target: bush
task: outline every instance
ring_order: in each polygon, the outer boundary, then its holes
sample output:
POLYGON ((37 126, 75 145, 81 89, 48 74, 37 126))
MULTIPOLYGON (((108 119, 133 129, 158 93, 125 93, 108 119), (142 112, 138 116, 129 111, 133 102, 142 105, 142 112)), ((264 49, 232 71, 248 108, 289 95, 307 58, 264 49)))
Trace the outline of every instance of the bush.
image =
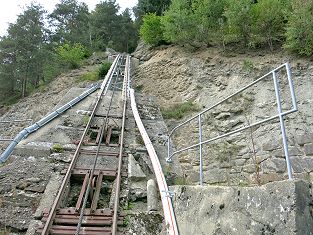
POLYGON ((284 46, 285 48, 298 53, 302 55, 313 55, 313 2, 311 1, 293 0, 292 5, 292 12, 288 20, 286 36, 286 41, 284 46))
POLYGON ((198 107, 194 105, 191 101, 186 101, 188 102, 185 102, 173 105, 173 106, 166 109, 162 109, 162 116, 166 119, 171 119, 171 118, 175 119, 179 119, 183 118, 185 114, 192 112, 199 111, 198 107))
POLYGON ((227 31, 228 37, 230 41, 243 41, 244 45, 248 45, 251 36, 252 24, 252 15, 251 11, 252 5, 252 1, 250 0, 240 0, 242 1, 234 0, 227 0, 227 5, 225 10, 224 15, 227 19, 227 31))
POLYGON ((163 43, 164 42, 163 37, 163 31, 161 23, 161 17, 151 13, 152 14, 148 14, 143 17, 143 23, 141 27, 140 28, 140 35, 143 40, 147 43, 153 46, 157 46, 163 43))
POLYGON ((106 63, 102 63, 101 67, 100 67, 98 72, 99 78, 104 78, 108 72, 112 64, 108 62, 104 62, 106 63))
POLYGON ((252 28, 252 38, 250 44, 263 44, 267 43, 272 51, 273 49, 273 43, 280 41, 284 38, 285 30, 285 11, 286 1, 282 2, 281 0, 259 0, 258 3, 253 5, 252 10, 253 19, 252 28))
POLYGON ((62 145, 58 143, 57 143, 53 145, 52 148, 52 152, 56 153, 60 153, 64 152, 64 149, 62 145))
POLYGON ((82 44, 78 43, 73 44, 75 45, 70 45, 66 43, 61 46, 58 47, 56 51, 60 59, 65 65, 71 69, 74 69, 80 67, 82 60, 88 56, 88 52, 89 53, 85 47, 82 44))
POLYGON ((191 3, 187 0, 173 0, 171 6, 161 19, 161 22, 164 28, 164 36, 165 40, 173 43, 182 44, 188 44, 194 46, 195 44, 195 38, 198 33, 197 29, 196 24, 192 15, 192 7, 191 3))

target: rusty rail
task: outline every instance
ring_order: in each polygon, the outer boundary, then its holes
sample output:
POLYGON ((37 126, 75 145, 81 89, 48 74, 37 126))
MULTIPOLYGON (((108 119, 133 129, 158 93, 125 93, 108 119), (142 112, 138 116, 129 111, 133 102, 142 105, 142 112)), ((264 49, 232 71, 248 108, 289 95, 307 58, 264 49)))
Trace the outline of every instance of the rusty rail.
MULTIPOLYGON (((118 215, 119 194, 120 190, 122 161, 123 153, 123 140, 126 115, 126 93, 123 91, 123 108, 122 123, 119 146, 119 152, 104 152, 100 150, 102 144, 102 140, 105 139, 105 144, 109 146, 111 137, 112 131, 108 125, 108 119, 114 92, 119 76, 117 68, 121 65, 121 61, 125 60, 122 56, 118 55, 113 64, 101 87, 101 90, 86 127, 80 140, 69 167, 66 173, 60 189, 51 209, 44 212, 42 220, 46 224, 36 230, 42 234, 47 234, 51 233, 56 234, 116 234, 117 230, 117 226, 121 224, 123 217, 118 215), (95 113, 98 111, 100 102, 109 90, 109 86, 114 88, 108 111, 105 118, 103 126, 99 130, 96 140, 97 150, 90 151, 82 148, 83 143, 91 127, 94 117, 100 117, 95 113), (114 208, 113 211, 108 209, 97 209, 97 203, 99 198, 102 181, 104 177, 112 179, 116 175, 116 187, 114 208), (77 200, 76 206, 72 208, 60 208, 65 196, 67 190, 69 190, 70 179, 75 176, 83 178, 82 187, 77 200), (97 161, 99 156, 111 157, 116 158, 118 155, 118 165, 117 169, 96 169, 97 161), (81 154, 91 155, 95 157, 92 168, 86 169, 82 169, 75 167, 80 155, 81 154), (92 197, 90 208, 86 208, 86 204, 89 197, 92 197), (113 76, 115 76, 115 84, 111 84, 113 76), (80 228, 85 225, 89 225, 86 227, 80 228), (93 226, 105 226, 103 227, 95 227, 93 226), (91 191, 91 187, 95 189, 91 191)), ((128 77, 124 76, 124 83, 127 82, 128 77)), ((115 146, 113 143, 111 146, 115 146)))

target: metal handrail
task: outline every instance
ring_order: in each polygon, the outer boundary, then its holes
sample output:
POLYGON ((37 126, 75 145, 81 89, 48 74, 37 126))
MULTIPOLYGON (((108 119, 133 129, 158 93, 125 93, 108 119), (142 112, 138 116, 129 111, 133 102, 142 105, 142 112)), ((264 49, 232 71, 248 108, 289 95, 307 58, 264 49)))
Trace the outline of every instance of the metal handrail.
POLYGON ((275 69, 271 71, 234 93, 230 95, 208 108, 204 110, 175 127, 169 134, 167 139, 168 145, 168 153, 166 161, 170 162, 174 155, 193 148, 199 147, 200 173, 200 185, 204 184, 203 183, 202 160, 202 145, 209 143, 214 141, 237 133, 272 120, 279 118, 280 122, 281 129, 283 141, 284 149, 288 173, 288 178, 292 180, 292 173, 290 161, 289 159, 288 144, 283 117, 294 112, 298 110, 292 79, 291 70, 289 64, 285 63, 275 69), (272 75, 275 91, 277 107, 278 114, 260 121, 226 133, 204 141, 202 139, 202 115, 223 103, 235 96, 251 87, 270 76, 272 75), (170 150, 171 148, 170 139, 174 132, 181 127, 196 119, 198 119, 199 135, 199 143, 178 150, 171 153, 170 150), (279 89, 279 83, 277 77, 277 72, 285 67, 287 72, 287 76, 291 97, 292 104, 292 108, 284 112, 282 111, 281 96, 279 89))

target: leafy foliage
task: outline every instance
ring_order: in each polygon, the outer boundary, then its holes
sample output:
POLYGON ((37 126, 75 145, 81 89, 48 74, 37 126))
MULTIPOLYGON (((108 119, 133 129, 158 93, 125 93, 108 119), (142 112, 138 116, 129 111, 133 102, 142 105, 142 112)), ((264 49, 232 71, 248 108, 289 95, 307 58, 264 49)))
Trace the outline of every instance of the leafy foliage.
POLYGON ((111 63, 107 62, 103 63, 102 63, 101 67, 100 67, 98 72, 99 78, 104 78, 108 72, 111 66, 111 63))
POLYGON ((273 43, 283 40, 285 31, 285 18, 286 2, 289 1, 275 0, 259 0, 258 3, 253 5, 252 10, 253 19, 252 24, 252 29, 251 44, 268 44, 271 50, 273 50, 273 43))
POLYGON ((287 38, 284 46, 288 49, 296 52, 302 55, 313 55, 313 2, 309 1, 293 0, 292 3, 292 11, 293 11, 288 20, 286 36, 287 38))
POLYGON ((67 43, 62 44, 64 45, 58 47, 57 49, 57 53, 61 61, 62 61, 70 67, 68 68, 74 69, 79 67, 82 61, 85 57, 87 55, 87 51, 85 47, 81 44, 80 43, 76 43, 72 46, 67 43))
POLYGON ((156 46, 161 44, 163 40, 163 31, 161 23, 161 17, 156 15, 155 13, 151 13, 146 15, 145 15, 143 19, 143 23, 140 29, 140 35, 143 40, 147 43, 151 45, 156 46))
POLYGON ((253 4, 251 0, 244 0, 240 1, 234 0, 227 0, 227 5, 224 14, 227 20, 227 28, 230 40, 234 40, 243 41, 244 45, 248 45, 249 40, 250 40, 252 28, 252 14, 251 10, 252 8, 252 4, 253 4))
POLYGON ((139 0, 137 5, 134 10, 134 12, 137 18, 141 21, 142 17, 147 14, 152 13, 156 14, 157 16, 161 16, 163 13, 169 6, 171 2, 171 0, 157 0, 159 1, 151 0, 139 0))
POLYGON ((76 43, 80 43, 86 46, 90 46, 89 33, 89 18, 90 12, 89 14, 88 6, 84 3, 80 3, 76 0, 61 0, 49 17, 50 23, 54 30, 53 29, 51 33, 51 37, 53 41, 61 43, 68 42, 72 44, 76 43))

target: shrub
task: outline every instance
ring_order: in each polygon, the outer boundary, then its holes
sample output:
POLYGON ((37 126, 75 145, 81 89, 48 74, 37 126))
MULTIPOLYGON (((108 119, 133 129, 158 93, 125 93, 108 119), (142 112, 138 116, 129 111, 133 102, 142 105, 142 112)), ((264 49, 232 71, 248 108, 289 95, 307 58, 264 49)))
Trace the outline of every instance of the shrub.
POLYGON ((99 69, 98 73, 99 77, 100 78, 104 78, 108 72, 111 66, 111 63, 107 62, 106 62, 104 63, 103 63, 99 69))
POLYGON ((286 1, 282 2, 281 0, 259 0, 258 3, 253 5, 252 10, 253 21, 252 26, 252 35, 251 44, 262 44, 267 43, 272 51, 273 49, 273 42, 281 41, 284 37, 285 31, 285 9, 286 1))
POLYGON ((191 3, 187 0, 173 0, 171 6, 161 19, 161 22, 164 28, 164 39, 173 43, 182 44, 188 44, 194 46, 195 41, 195 37, 198 33, 195 21, 192 15, 192 7, 191 3))
POLYGON ((292 0, 292 12, 288 20, 286 36, 286 41, 284 46, 285 48, 298 53, 302 55, 313 55, 313 1, 292 0))
POLYGON ((61 61, 66 64, 69 68, 74 69, 80 67, 82 60, 88 55, 88 51, 86 49, 83 45, 79 43, 75 43, 74 45, 71 45, 67 43, 66 43, 61 46, 58 47, 56 51, 61 61))
POLYGON ((163 43, 164 42, 163 37, 163 31, 161 23, 161 17, 151 13, 152 14, 148 14, 143 17, 143 23, 141 27, 140 28, 140 35, 143 40, 147 43, 153 46, 157 46, 163 43))
POLYGON ((252 1, 250 0, 240 0, 242 1, 234 0, 227 0, 227 5, 225 9, 224 15, 227 19, 227 32, 231 41, 236 40, 242 40, 245 45, 249 45, 248 44, 251 34, 252 26, 252 13, 251 15, 252 1))
POLYGON ((162 116, 166 119, 171 119, 171 118, 175 119, 179 119, 183 118, 185 114, 195 111, 199 111, 198 107, 194 105, 191 101, 187 101, 182 103, 176 104, 166 109, 162 109, 162 116))
POLYGON ((52 151, 56 153, 62 153, 64 150, 63 146, 61 144, 57 143, 52 146, 52 151))

